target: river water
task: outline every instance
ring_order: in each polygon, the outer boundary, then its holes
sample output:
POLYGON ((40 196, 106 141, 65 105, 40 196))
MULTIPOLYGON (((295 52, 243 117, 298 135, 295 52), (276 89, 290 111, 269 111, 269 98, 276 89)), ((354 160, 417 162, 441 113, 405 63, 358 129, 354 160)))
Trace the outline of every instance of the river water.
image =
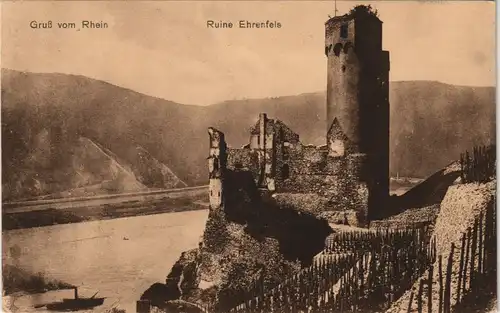
MULTIPOLYGON (((151 215, 35 228, 6 231, 2 233, 2 258, 4 262, 34 273, 42 272, 49 279, 56 279, 79 287, 79 295, 84 296, 91 296, 98 291, 98 296, 106 298, 104 305, 96 308, 91 312, 103 312, 114 306, 124 309, 129 313, 135 313, 135 303, 149 286, 156 282, 163 282, 166 276, 182 251, 198 246, 208 215, 208 210, 151 215), (20 255, 12 256, 9 252, 17 245, 20 255)), ((35 310, 34 306, 56 300, 73 297, 73 291, 67 290, 42 294, 8 298, 18 309, 18 313, 33 312, 46 312, 42 307, 35 310)))

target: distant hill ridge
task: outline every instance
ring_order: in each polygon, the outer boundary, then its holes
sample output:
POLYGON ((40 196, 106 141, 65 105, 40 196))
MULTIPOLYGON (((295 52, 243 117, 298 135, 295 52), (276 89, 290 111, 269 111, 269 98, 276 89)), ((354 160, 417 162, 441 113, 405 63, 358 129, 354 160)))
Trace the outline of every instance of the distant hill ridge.
MULTIPOLYGON (((279 118, 300 135, 303 143, 321 145, 325 140, 325 92, 320 92, 263 99, 232 100, 208 106, 185 105, 141 94, 137 92, 83 76, 52 73, 31 73, 2 69, 2 183, 4 199, 59 192, 77 187, 76 172, 93 177, 92 183, 109 174, 102 158, 88 154, 83 161, 74 155, 79 148, 79 138, 84 137, 115 155, 121 164, 128 164, 137 180, 147 188, 181 187, 187 185, 205 184, 207 179, 206 159, 208 146, 207 128, 211 125, 226 133, 228 144, 238 147, 248 142, 248 130, 258 118, 258 113, 265 112, 272 118, 279 118), (75 170, 82 164, 93 164, 82 172, 75 170)), ((425 177, 455 160, 464 149, 494 141, 495 119, 495 87, 473 87, 457 86, 428 81, 390 82, 391 117, 391 175, 425 177)))

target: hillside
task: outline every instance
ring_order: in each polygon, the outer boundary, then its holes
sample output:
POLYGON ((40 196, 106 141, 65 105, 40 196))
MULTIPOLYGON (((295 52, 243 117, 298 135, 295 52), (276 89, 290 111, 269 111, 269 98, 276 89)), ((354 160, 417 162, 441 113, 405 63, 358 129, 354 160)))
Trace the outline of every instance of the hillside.
MULTIPOLYGON (((206 183, 206 160, 208 145, 207 127, 213 126, 226 133, 228 143, 238 148, 248 140, 248 129, 258 117, 258 112, 266 112, 272 118, 280 118, 299 134, 304 143, 323 144, 325 129, 325 93, 313 93, 267 99, 235 100, 207 106, 184 105, 145 95, 101 81, 75 75, 26 73, 2 69, 2 160, 3 198, 18 198, 41 191, 31 190, 39 182, 46 186, 43 193, 54 193, 78 187, 73 183, 79 163, 72 161, 77 142, 83 137, 102 147, 130 166, 131 171, 141 184, 149 188, 202 184, 206 183)), ((391 104, 391 173, 402 176, 425 177, 457 158, 460 152, 475 145, 486 144, 494 140, 495 114, 495 91, 493 87, 464 87, 426 81, 391 82, 390 98, 391 104)), ((99 167, 102 162, 97 160, 93 166, 99 167)))
MULTIPOLYGON (((34 74, 3 70, 2 75, 2 196, 3 200, 26 198, 47 194, 54 194, 88 186, 103 185, 93 189, 88 195, 138 190, 146 188, 169 188, 186 186, 183 182, 159 160, 147 153, 143 153, 142 147, 149 145, 156 147, 158 137, 154 136, 155 140, 148 140, 150 132, 149 125, 156 119, 161 124, 157 109, 140 111, 142 98, 150 98, 103 82, 82 77, 60 74, 34 74)), ((168 159, 174 154, 167 151, 160 151, 163 160, 168 159)))
MULTIPOLYGON (((457 86, 428 81, 409 81, 407 82, 391 82, 390 95, 391 118, 390 125, 390 167, 391 175, 395 177, 398 172, 400 176, 425 178, 458 158, 461 152, 475 145, 494 143, 495 125, 495 89, 491 87, 473 87, 457 86)), ((267 112, 269 116, 281 119, 296 132, 299 134, 302 142, 318 145, 324 144, 326 128, 325 93, 314 93, 272 99, 232 101, 225 102, 211 107, 223 118, 217 128, 226 133, 226 141, 237 146, 243 144, 248 137, 248 132, 241 125, 251 125, 257 120, 259 112, 267 112)))

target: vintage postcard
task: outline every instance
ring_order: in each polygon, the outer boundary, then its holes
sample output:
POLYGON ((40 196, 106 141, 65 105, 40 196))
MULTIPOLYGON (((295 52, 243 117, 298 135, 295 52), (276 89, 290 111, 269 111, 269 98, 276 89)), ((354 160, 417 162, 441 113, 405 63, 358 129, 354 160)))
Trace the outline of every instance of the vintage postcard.
POLYGON ((189 313, 454 312, 497 312, 496 165, 496 3, 490 1, 6 1, 1 3, 2 311, 12 313, 80 312, 85 313, 189 313))

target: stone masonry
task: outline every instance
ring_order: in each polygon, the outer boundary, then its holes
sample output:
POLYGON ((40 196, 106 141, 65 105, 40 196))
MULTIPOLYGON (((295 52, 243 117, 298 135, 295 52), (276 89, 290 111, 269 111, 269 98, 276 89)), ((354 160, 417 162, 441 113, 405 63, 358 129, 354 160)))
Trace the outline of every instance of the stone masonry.
POLYGON ((251 173, 256 187, 264 194, 268 194, 273 201, 294 206, 299 210, 311 211, 319 215, 331 218, 331 222, 338 222, 340 216, 346 216, 350 223, 361 225, 380 216, 387 205, 389 178, 389 100, 389 53, 382 50, 382 23, 373 12, 361 9, 342 16, 330 18, 325 24, 325 53, 328 59, 327 104, 327 122, 326 145, 317 147, 301 143, 298 135, 280 120, 270 118, 264 113, 260 114, 258 120, 250 131, 249 143, 240 149, 227 148, 223 133, 213 128, 209 128, 210 142, 210 204, 212 210, 224 207, 224 171, 242 171, 251 173))

